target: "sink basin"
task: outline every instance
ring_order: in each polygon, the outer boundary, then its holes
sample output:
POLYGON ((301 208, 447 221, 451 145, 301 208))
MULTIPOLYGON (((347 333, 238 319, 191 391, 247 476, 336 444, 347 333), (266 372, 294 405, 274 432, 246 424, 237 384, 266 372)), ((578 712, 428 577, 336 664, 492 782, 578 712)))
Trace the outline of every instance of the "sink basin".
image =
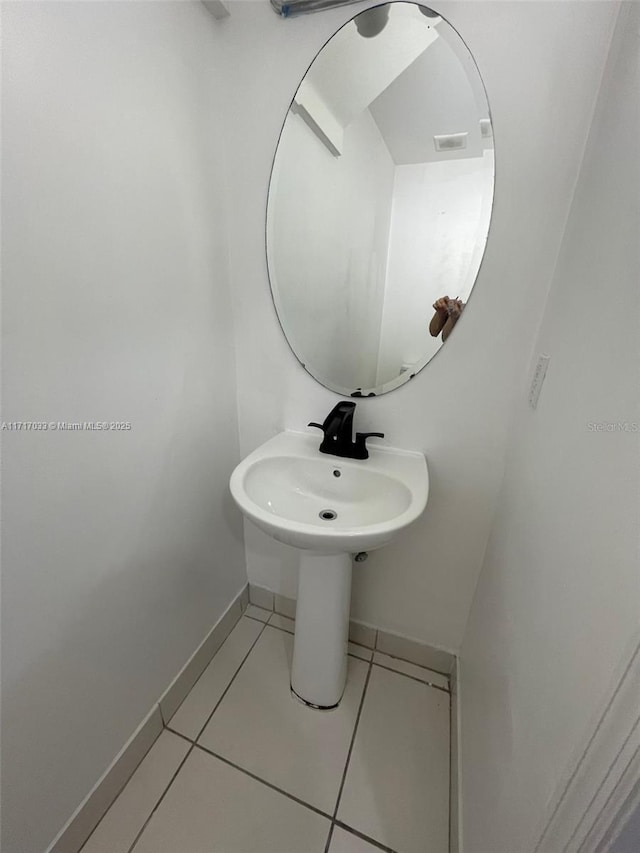
POLYGON ((259 527, 275 539, 297 548, 326 554, 365 551, 382 547, 424 511, 428 495, 428 475, 425 457, 420 453, 384 447, 369 447, 369 460, 351 460, 320 453, 318 436, 286 430, 268 441, 243 460, 233 472, 230 482, 231 493, 243 513, 259 527))
POLYGON ((300 549, 294 647, 290 689, 295 697, 313 709, 330 710, 337 707, 343 694, 347 675, 347 654, 353 554, 382 547, 424 511, 428 495, 428 472, 424 454, 385 447, 369 447, 369 459, 353 460, 320 453, 318 435, 285 431, 263 444, 237 466, 230 479, 230 490, 242 513, 273 538, 300 549))

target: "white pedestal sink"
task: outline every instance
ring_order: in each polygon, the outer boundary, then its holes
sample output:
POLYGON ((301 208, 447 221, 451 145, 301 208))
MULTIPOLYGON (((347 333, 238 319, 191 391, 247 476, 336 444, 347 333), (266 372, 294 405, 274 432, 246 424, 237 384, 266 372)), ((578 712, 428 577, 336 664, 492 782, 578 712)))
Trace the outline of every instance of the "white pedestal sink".
POLYGON ((291 687, 296 696, 310 706, 327 710, 339 704, 346 682, 348 630, 351 584, 352 555, 384 546, 423 512, 427 502, 429 481, 425 456, 420 453, 385 447, 369 447, 369 459, 355 460, 320 453, 317 435, 285 431, 268 441, 243 460, 235 469, 230 480, 231 493, 244 515, 275 539, 300 549, 299 577, 291 687))

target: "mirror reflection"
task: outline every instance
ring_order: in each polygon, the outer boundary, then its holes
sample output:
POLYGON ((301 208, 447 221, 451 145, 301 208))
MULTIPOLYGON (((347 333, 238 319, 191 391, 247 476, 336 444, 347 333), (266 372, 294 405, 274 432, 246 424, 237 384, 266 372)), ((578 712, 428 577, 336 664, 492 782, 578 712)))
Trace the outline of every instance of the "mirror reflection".
POLYGON ((493 134, 485 91, 473 59, 457 32, 434 11, 412 3, 394 2, 365 11, 341 28, 319 53, 299 87, 284 123, 273 164, 267 208, 267 257, 272 291, 281 326, 295 355, 310 374, 327 387, 344 395, 366 396, 391 390, 409 380, 435 355, 463 315, 481 263, 489 228, 494 178, 493 134))

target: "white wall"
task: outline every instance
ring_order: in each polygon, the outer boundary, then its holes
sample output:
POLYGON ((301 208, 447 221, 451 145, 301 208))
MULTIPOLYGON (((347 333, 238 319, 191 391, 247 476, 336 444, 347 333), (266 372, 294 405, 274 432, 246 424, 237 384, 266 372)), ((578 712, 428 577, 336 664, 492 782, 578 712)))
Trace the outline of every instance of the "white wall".
POLYGON ((360 387, 374 387, 384 295, 395 166, 369 110, 365 110, 345 128, 342 155, 336 158, 299 115, 289 114, 275 161, 268 210, 268 239, 270 267, 279 315, 296 355, 317 378, 335 385, 338 378, 346 394, 360 387))
POLYGON ((462 742, 464 853, 529 852, 569 762, 586 735, 591 718, 603 702, 612 675, 640 624, 640 576, 638 572, 638 519, 640 515, 640 432, 599 430, 589 425, 622 422, 640 424, 638 370, 640 363, 639 222, 640 176, 638 158, 638 32, 640 5, 630 3, 619 20, 552 287, 534 352, 552 356, 536 411, 528 409, 524 388, 519 395, 511 443, 498 509, 462 649, 462 742))
POLYGON ((130 432, 3 432, 2 700, 3 853, 43 852, 245 581, 240 519, 228 496, 228 476, 238 457, 234 363, 221 174, 223 167, 214 88, 218 73, 213 20, 199 3, 3 3, 3 302, 5 374, 3 420, 131 421, 130 432))
MULTIPOLYGON (((507 427, 515 394, 522 394, 522 377, 553 269, 616 10, 609 2, 443 2, 438 8, 460 32, 475 57, 487 88, 495 135, 497 172, 496 199, 488 248, 471 302, 448 345, 412 382, 385 396, 357 403, 356 427, 385 431, 390 444, 425 451, 430 465, 431 493, 427 512, 397 543, 375 553, 354 572, 353 616, 453 650, 460 645, 501 480, 507 427)), ((230 160, 233 188, 230 221, 234 311, 237 335, 241 453, 246 454, 283 428, 304 429, 308 421, 323 418, 338 398, 312 380, 293 358, 277 323, 269 292, 263 239, 264 213, 271 163, 282 121, 297 87, 316 51, 358 7, 348 7, 286 20, 278 19, 267 2, 233 2, 231 16, 225 23, 225 40, 234 72, 224 79, 229 88, 230 160)), ((246 534, 249 579, 290 595, 296 594, 296 552, 273 542, 247 523, 246 534)))
POLYGON ((418 369, 436 353, 442 344, 442 339, 430 337, 428 329, 435 300, 445 295, 467 301, 478 272, 488 232, 493 192, 493 150, 486 150, 484 157, 396 166, 384 305, 382 319, 378 365, 379 383, 398 375, 402 363, 415 364, 418 369))

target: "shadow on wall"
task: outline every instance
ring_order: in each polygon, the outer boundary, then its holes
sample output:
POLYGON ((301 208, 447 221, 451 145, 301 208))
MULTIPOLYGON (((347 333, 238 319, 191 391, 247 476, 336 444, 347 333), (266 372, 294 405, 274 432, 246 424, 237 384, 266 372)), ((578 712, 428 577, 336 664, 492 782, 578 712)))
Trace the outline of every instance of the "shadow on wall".
MULTIPOLYGON (((217 570, 206 516, 191 530, 190 547, 185 551, 184 540, 171 549, 163 548, 121 565, 73 603, 73 617, 64 624, 50 626, 51 645, 12 683, 3 684, 2 709, 2 801, 3 819, 1 847, 4 853, 44 850, 101 776, 208 631, 228 605, 230 600, 211 600, 209 624, 201 630, 192 622, 204 589, 211 588, 211 577, 217 570), (203 564, 202 553, 212 553, 210 561, 203 564), (39 803, 37 816, 33 814, 33 802, 39 803)), ((236 542, 242 543, 242 522, 229 495, 221 510, 236 542)), ((218 510, 212 488, 211 511, 218 510)))

